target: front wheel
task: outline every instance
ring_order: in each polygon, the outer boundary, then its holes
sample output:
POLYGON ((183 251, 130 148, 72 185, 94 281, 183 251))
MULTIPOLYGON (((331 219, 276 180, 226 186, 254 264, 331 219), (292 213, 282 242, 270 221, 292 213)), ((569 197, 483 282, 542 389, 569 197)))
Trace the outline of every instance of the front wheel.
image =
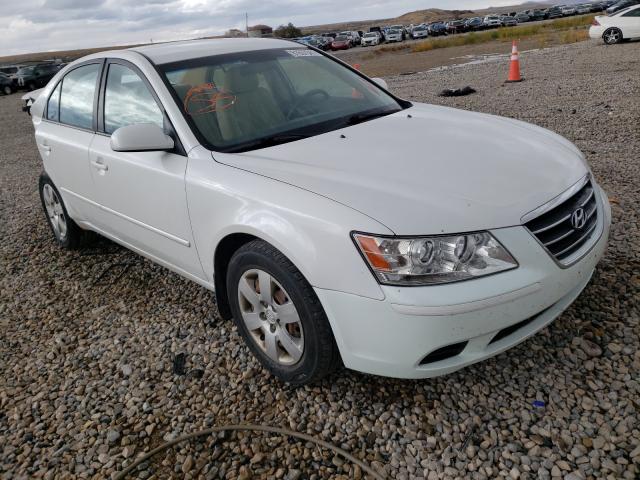
POLYGON ((10 95, 13 91, 10 85, 5 85, 3 88, 3 93, 6 95, 10 95))
POLYGON ((300 272, 282 253, 264 241, 255 240, 244 245, 233 255, 228 268, 227 289, 234 320, 243 339, 263 366, 282 381, 295 385, 300 385, 316 382, 333 371, 340 363, 339 352, 326 315, 313 289, 300 272))
POLYGON ((604 42, 608 45, 612 45, 617 44, 622 42, 623 38, 622 31, 617 28, 610 28, 604 32, 603 37, 604 42))

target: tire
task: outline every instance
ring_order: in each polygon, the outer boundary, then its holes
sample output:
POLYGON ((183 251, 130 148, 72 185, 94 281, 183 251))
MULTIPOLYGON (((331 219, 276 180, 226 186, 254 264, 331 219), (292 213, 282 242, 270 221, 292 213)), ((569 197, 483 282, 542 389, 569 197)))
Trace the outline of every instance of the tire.
POLYGON ((39 182, 39 189, 42 206, 48 223, 54 236, 56 242, 60 247, 70 250, 76 249, 82 246, 85 236, 84 232, 69 216, 61 196, 58 190, 46 173, 42 173, 39 182))
POLYGON ((253 240, 236 251, 229 264, 227 278, 227 289, 234 320, 242 337, 261 364, 270 372, 282 381, 297 386, 316 382, 332 372, 340 365, 341 361, 336 343, 326 315, 313 289, 300 272, 281 252, 262 240, 253 240), (269 293, 264 295, 259 284, 269 282, 269 293))
POLYGON ((3 92, 5 95, 9 95, 14 92, 13 91, 12 87, 9 85, 5 85, 3 88, 3 92))
POLYGON ((609 28, 604 32, 603 37, 605 44, 609 45, 620 44, 623 40, 623 36, 621 30, 617 28, 609 28))

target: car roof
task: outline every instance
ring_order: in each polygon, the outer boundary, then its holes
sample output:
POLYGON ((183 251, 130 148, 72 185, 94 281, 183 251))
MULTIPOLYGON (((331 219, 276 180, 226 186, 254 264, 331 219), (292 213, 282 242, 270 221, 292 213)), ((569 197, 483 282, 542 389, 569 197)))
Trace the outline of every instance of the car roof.
POLYGON ((283 40, 268 38, 222 38, 218 39, 209 39, 169 42, 130 48, 129 50, 137 52, 146 56, 155 64, 161 64, 209 56, 240 52, 285 48, 301 47, 299 43, 283 40))

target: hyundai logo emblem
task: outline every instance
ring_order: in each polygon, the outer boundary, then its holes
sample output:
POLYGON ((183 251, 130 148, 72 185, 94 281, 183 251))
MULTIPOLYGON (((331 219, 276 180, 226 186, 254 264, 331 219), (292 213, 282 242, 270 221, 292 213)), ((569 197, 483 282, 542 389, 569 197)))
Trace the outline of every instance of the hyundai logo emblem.
POLYGON ((576 230, 580 230, 585 226, 587 219, 585 212, 583 208, 577 208, 572 214, 570 219, 572 227, 576 230))

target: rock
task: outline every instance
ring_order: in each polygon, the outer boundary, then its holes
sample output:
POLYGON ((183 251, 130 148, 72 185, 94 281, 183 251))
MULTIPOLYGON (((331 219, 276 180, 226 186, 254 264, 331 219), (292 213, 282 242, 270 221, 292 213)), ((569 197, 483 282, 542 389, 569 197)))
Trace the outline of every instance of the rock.
POLYGON ((120 433, 116 430, 109 430, 107 433, 107 442, 111 444, 112 444, 118 441, 120 437, 120 433))
POLYGON ((194 465, 194 461, 192 456, 188 455, 184 461, 181 468, 182 473, 186 474, 192 470, 194 465))
POLYGON ((609 343, 607 347, 610 351, 614 353, 618 353, 622 351, 622 346, 616 343, 609 343))

